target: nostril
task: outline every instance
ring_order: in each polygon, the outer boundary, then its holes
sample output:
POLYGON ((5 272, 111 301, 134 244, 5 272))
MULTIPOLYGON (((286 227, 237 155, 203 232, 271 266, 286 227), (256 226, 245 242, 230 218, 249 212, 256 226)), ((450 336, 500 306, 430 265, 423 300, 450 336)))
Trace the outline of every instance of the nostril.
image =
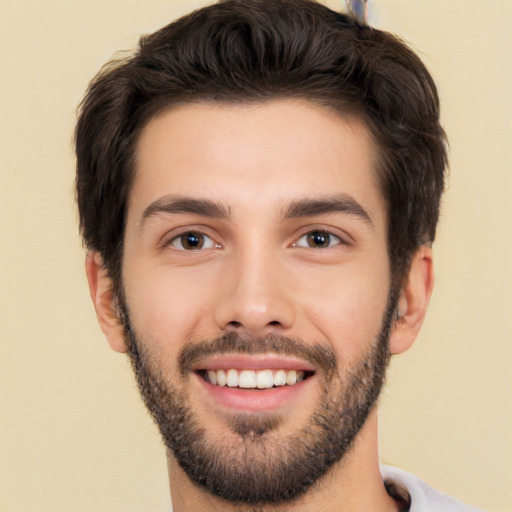
MULTIPOLYGON (((234 329, 238 330, 243 328, 244 326, 241 322, 237 321, 230 321, 227 325, 228 328, 234 329)), ((281 327, 282 323, 278 321, 272 321, 268 322, 267 327, 269 326, 274 327, 281 327)))

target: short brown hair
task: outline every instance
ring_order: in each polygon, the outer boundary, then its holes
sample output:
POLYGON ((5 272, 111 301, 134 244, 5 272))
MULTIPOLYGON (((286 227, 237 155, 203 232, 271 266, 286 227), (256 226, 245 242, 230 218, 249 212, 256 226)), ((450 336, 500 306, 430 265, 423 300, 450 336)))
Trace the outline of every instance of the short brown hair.
POLYGON ((400 286, 407 272, 411 256, 417 247, 434 240, 447 160, 445 134, 439 122, 439 100, 434 82, 420 59, 396 37, 386 32, 367 27, 360 27, 348 16, 335 12, 312 0, 226 0, 194 12, 141 39, 137 53, 125 59, 108 63, 93 80, 81 105, 75 134, 77 162, 76 191, 82 235, 88 248, 100 252, 115 284, 119 286, 127 204, 134 173, 134 153, 140 131, 155 114, 174 104, 203 101, 223 103, 258 102, 283 98, 301 98, 335 109, 342 114, 356 115, 366 123, 376 142, 379 153, 379 178, 388 207, 388 248, 394 285, 400 286))

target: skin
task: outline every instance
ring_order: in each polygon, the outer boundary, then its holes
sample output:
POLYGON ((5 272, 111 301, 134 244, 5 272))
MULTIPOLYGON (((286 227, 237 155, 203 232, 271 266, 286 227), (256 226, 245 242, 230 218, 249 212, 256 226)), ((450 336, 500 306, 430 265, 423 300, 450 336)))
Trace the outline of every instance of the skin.
MULTIPOLYGON (((141 133, 137 151, 136 177, 129 198, 122 272, 126 300, 135 330, 152 342, 143 348, 163 367, 167 382, 185 392, 191 409, 213 442, 226 442, 228 421, 236 411, 210 398, 202 382, 192 373, 180 381, 176 376, 176 361, 183 346, 234 330, 254 337, 274 333, 333 348, 346 373, 359 362, 379 332, 390 288, 386 208, 376 175, 377 150, 365 126, 356 119, 347 119, 314 105, 301 101, 279 100, 258 105, 231 105, 193 104, 176 107, 153 118, 141 133), (366 214, 332 210, 288 218, 284 215, 293 202, 334 197, 348 198, 366 214), (213 201, 230 214, 224 218, 198 213, 167 213, 160 206, 176 196, 213 201), (192 251, 183 250, 179 236, 188 230, 206 234, 204 249, 192 251), (329 248, 309 247, 306 235, 315 229, 333 234, 329 248)), ((348 455, 299 501, 281 510, 396 510, 395 504, 385 491, 378 468, 377 417, 374 409, 360 431, 348 455)), ((433 284, 432 253, 423 246, 416 251, 398 306, 400 318, 394 325, 390 341, 391 354, 401 353, 412 344, 424 318, 433 284)), ((91 252, 87 255, 86 267, 91 293, 100 325, 113 350, 127 351, 122 327, 116 315, 109 278, 99 254, 91 252)), ((307 423, 322 390, 319 375, 274 409, 280 416, 279 434, 293 433, 307 423)), ((168 461, 173 510, 231 510, 194 486, 169 454, 168 461)))

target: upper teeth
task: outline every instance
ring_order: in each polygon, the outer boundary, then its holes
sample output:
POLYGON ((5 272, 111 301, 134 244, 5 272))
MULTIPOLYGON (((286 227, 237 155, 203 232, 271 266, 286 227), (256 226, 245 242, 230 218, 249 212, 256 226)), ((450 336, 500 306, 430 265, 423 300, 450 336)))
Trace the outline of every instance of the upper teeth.
POLYGON ((248 389, 254 388, 263 389, 267 389, 276 386, 293 385, 305 379, 305 371, 287 370, 273 370, 269 369, 257 370, 238 370, 234 369, 222 370, 209 370, 205 373, 210 383, 220 386, 237 387, 248 389))

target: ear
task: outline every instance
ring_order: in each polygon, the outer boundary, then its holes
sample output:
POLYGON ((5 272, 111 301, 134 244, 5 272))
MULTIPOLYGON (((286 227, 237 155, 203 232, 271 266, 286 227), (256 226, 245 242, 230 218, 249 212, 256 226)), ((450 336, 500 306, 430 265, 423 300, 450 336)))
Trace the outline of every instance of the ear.
POLYGON ((401 353, 408 349, 414 342, 425 317, 432 292, 434 283, 434 276, 432 250, 428 247, 422 245, 416 252, 413 257, 410 268, 408 278, 400 294, 398 304, 398 317, 395 322, 390 339, 390 349, 392 354, 396 354, 401 353))
POLYGON ((112 349, 118 352, 126 352, 127 348, 124 338, 124 330, 117 311, 113 291, 112 281, 104 265, 101 255, 97 252, 89 251, 86 257, 86 271, 90 293, 95 309, 98 322, 112 349))

